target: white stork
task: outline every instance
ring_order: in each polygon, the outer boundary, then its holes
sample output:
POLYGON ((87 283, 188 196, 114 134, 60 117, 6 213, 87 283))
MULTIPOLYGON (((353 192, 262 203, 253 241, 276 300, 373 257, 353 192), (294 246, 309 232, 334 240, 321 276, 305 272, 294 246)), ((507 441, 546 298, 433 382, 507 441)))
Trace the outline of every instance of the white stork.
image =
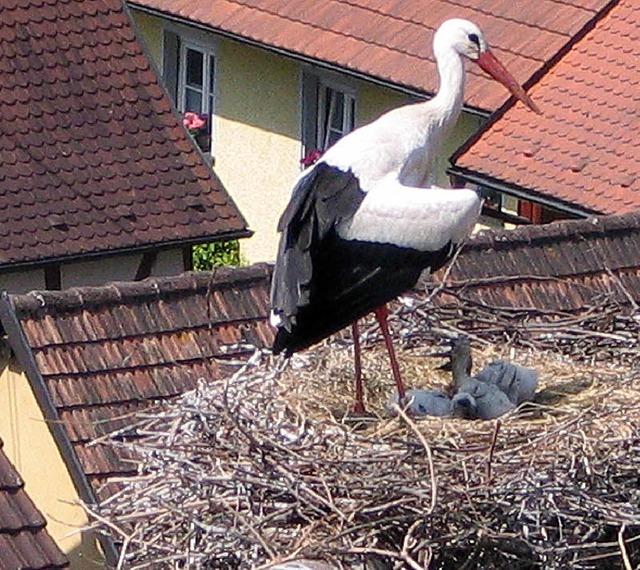
POLYGON ((434 162, 443 142, 457 121, 463 104, 465 77, 465 58, 473 61, 533 110, 539 112, 534 103, 489 49, 482 33, 476 25, 461 19, 451 19, 441 24, 434 37, 433 47, 440 78, 440 90, 431 100, 394 109, 371 123, 353 131, 335 143, 316 163, 301 174, 294 187, 291 199, 279 222, 280 244, 272 281, 271 300, 271 322, 277 329, 273 352, 289 355, 311 345, 353 323, 356 361, 356 411, 364 411, 359 346, 356 321, 374 310, 384 336, 401 403, 405 393, 387 324, 386 303, 413 287, 424 269, 434 272, 446 263, 469 234, 477 220, 481 209, 481 198, 471 189, 446 189, 435 186, 434 162))

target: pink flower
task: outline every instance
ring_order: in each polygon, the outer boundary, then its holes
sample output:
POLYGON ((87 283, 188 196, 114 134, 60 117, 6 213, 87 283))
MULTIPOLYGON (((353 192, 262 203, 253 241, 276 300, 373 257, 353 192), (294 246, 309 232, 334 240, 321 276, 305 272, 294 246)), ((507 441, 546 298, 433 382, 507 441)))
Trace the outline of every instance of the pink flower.
POLYGON ((184 113, 183 120, 183 125, 191 132, 198 131, 206 125, 206 119, 195 112, 188 111, 184 113))

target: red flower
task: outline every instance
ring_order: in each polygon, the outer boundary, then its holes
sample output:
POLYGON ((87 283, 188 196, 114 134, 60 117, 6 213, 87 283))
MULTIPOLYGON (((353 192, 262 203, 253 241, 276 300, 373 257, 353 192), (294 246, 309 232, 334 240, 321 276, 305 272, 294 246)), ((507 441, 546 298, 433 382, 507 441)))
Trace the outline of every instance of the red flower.
POLYGON ((300 163, 306 167, 308 167, 316 163, 321 157, 324 153, 318 149, 314 149, 308 153, 305 157, 300 160, 300 163))

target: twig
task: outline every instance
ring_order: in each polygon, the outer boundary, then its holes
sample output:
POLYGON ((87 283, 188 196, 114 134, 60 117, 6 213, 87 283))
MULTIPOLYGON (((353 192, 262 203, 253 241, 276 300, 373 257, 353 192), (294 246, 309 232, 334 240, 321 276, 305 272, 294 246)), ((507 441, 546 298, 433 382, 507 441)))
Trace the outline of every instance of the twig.
POLYGON ((371 342, 367 359, 368 401, 376 416, 369 422, 342 424, 351 373, 347 342, 322 344, 289 364, 256 353, 248 364, 224 382, 203 381, 197 390, 178 398, 175 403, 136 415, 135 424, 100 442, 127 456, 140 476, 113 478, 119 490, 90 514, 94 527, 121 540, 128 568, 146 570, 157 568, 265 568, 270 562, 302 559, 330 560, 343 570, 352 570, 355 558, 371 554, 398 568, 480 567, 606 569, 617 556, 627 570, 637 565, 639 538, 628 536, 640 526, 640 490, 637 485, 640 421, 639 322, 610 303, 602 310, 592 306, 580 314, 553 314, 472 306, 460 297, 448 305, 433 303, 433 310, 403 308, 397 325, 418 350, 408 358, 407 373, 430 381, 441 333, 470 332, 475 346, 486 346, 484 360, 493 359, 500 350, 511 359, 526 358, 539 370, 548 400, 490 422, 435 418, 418 420, 397 408, 397 418, 388 417, 386 405, 389 380, 385 367, 376 368, 382 349, 371 342))
POLYGON ((620 551, 624 566, 625 570, 634 570, 631 563, 625 544, 624 539, 624 533, 626 526, 623 522, 618 533, 618 540, 620 551))
POLYGON ((418 429, 416 425, 403 410, 397 403, 393 403, 393 408, 403 420, 411 429, 417 437, 425 450, 427 457, 427 461, 429 468, 430 479, 431 497, 430 505, 428 513, 432 513, 435 508, 437 501, 437 483, 431 448, 424 437, 424 436, 418 429))
POLYGON ((485 483, 490 484, 492 477, 492 467, 493 457, 501 424, 500 420, 495 420, 495 426, 493 432, 488 454, 486 468, 486 474, 485 483))

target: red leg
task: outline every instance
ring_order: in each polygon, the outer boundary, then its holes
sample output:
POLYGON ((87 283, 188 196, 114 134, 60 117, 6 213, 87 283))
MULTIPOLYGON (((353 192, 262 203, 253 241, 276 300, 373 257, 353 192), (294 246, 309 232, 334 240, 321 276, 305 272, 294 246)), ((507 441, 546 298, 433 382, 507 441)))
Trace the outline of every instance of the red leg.
POLYGON ((351 326, 354 345, 354 358, 355 380, 355 402, 353 410, 354 413, 364 413, 365 409, 363 399, 364 395, 362 374, 361 353, 361 349, 358 324, 355 320, 351 326))
POLYGON ((381 329, 389 356, 393 375, 398 391, 399 403, 402 403, 405 398, 406 391, 401 376, 400 371, 387 322, 388 312, 386 305, 383 305, 375 310, 375 315, 381 329))

